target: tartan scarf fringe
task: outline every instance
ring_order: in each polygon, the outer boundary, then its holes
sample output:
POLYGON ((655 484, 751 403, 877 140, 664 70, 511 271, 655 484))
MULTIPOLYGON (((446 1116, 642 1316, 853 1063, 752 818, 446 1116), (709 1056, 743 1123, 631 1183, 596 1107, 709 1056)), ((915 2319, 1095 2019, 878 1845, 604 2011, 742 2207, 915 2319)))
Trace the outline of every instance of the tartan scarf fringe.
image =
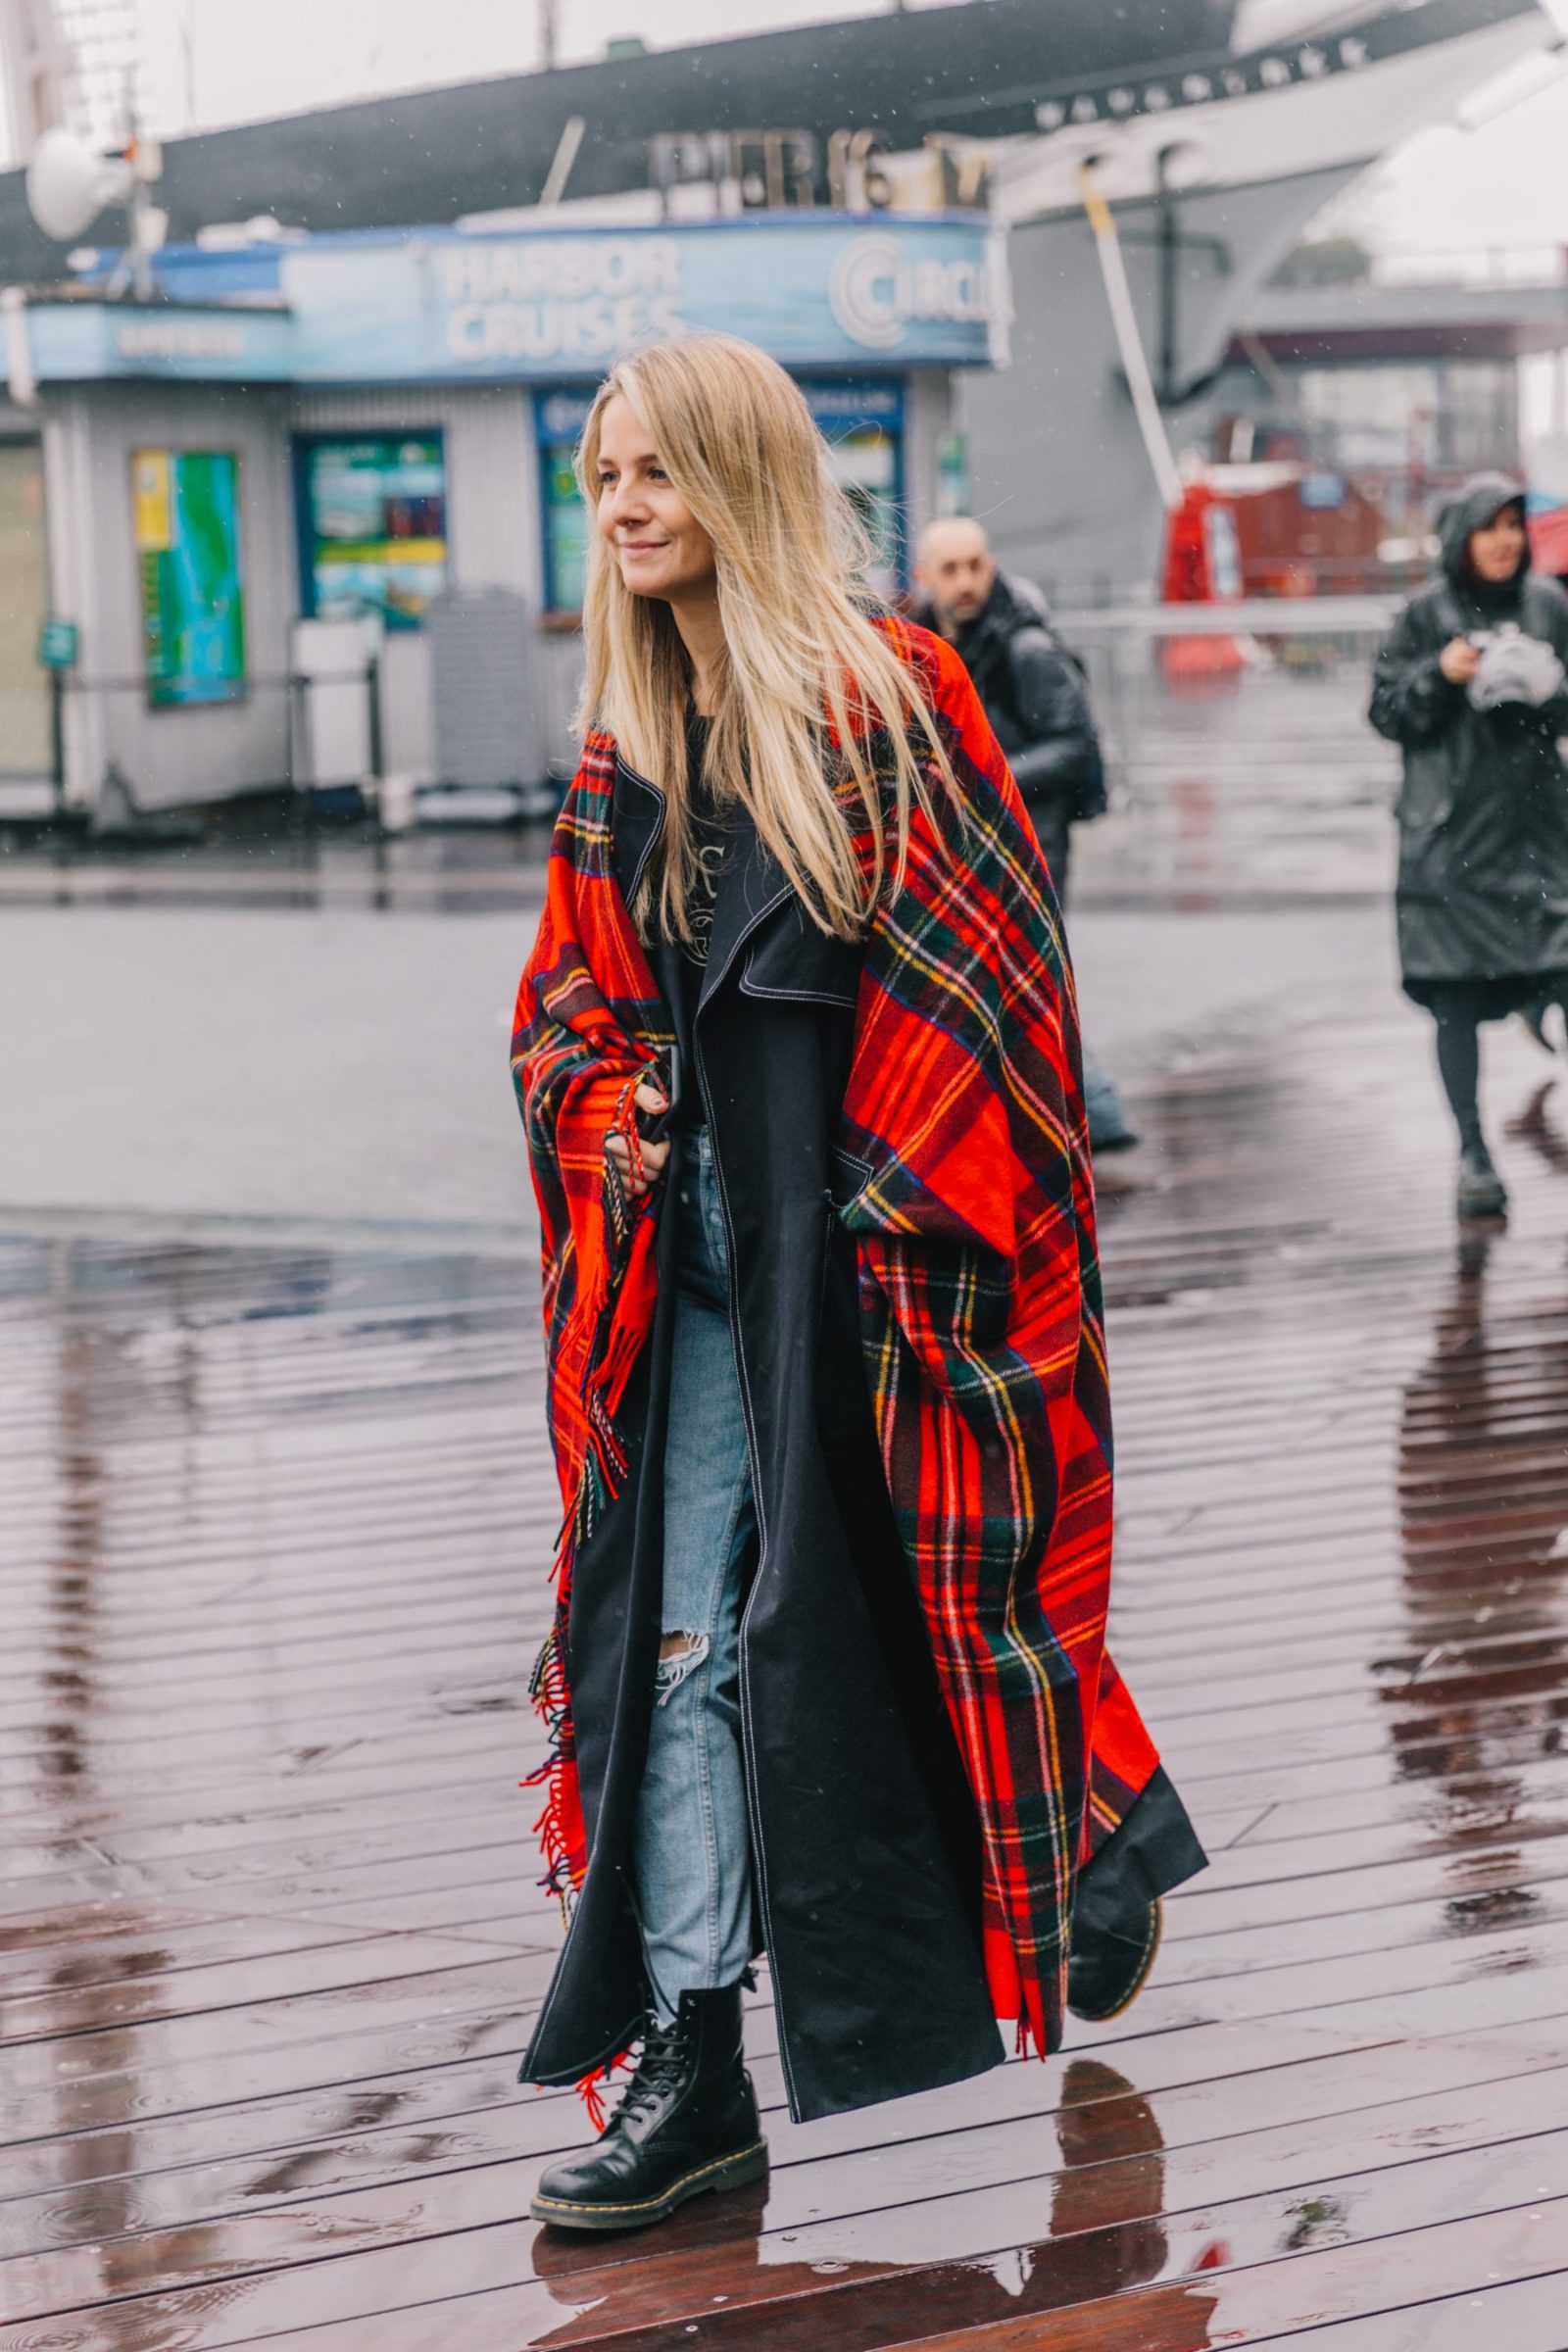
POLYGON ((630 1262, 640 1205, 631 1200, 612 1160, 606 1154, 603 1198, 607 1239, 605 1295, 599 1306, 582 1389, 587 1444, 572 1508, 563 1525, 552 1569, 556 1594, 554 1622, 535 1662, 528 1686, 531 1703, 547 1734, 547 1755, 519 1786, 545 1788, 546 1803, 533 1828, 546 1868, 538 1884, 561 1904, 564 1924, 568 1923, 584 1868, 583 1837, 575 1784, 575 1750, 565 1654, 573 1562, 578 1545, 590 1537, 604 1509, 619 1494, 629 1459, 615 1415, 646 1333, 639 1323, 618 1316, 625 1275, 630 1262))
POLYGON ((542 1762, 519 1783, 522 1788, 544 1788, 547 1801, 532 1828, 547 1869, 537 1884, 561 1904, 564 1922, 569 1917, 572 1884, 572 1856, 567 1826, 566 1774, 571 1761, 569 1699, 558 1630, 553 1627, 539 1653, 529 1683, 529 1698, 547 1733, 547 1752, 542 1762))

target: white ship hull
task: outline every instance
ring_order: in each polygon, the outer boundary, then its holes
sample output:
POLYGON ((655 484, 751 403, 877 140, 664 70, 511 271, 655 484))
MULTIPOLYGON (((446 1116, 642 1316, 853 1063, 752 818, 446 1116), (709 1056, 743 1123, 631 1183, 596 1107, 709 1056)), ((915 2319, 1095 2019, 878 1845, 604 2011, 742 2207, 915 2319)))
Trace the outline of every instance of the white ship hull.
POLYGON ((1342 62, 1339 45, 1356 39, 1344 9, 1316 11, 1339 27, 1316 44, 1330 61, 1322 74, 1299 74, 1300 39, 1285 45, 1287 82, 1115 120, 1099 94, 1097 120, 1067 122, 1040 138, 1002 143, 995 152, 998 215, 1008 227, 1014 312, 1010 368, 965 385, 972 496, 1004 564, 1071 594, 1152 589, 1160 543, 1161 508, 1121 368, 1078 177, 1086 161, 1115 213, 1146 351, 1157 362, 1164 346, 1177 397, 1165 400, 1167 429, 1178 453, 1206 423, 1200 396, 1261 286, 1315 212, 1415 129, 1446 121, 1557 38, 1551 21, 1541 11, 1358 66, 1342 62), (1161 152, 1181 238, 1173 306, 1162 295, 1157 238, 1161 152))

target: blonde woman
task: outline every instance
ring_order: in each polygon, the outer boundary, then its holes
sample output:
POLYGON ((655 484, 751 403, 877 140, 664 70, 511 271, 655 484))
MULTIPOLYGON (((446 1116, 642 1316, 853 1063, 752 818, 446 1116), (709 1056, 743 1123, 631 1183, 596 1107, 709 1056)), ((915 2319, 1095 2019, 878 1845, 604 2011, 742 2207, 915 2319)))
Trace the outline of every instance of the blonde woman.
POLYGON ((553 1735, 542 1840, 570 1927, 521 2072, 536 2083, 585 2082, 636 2048, 628 2089, 595 2145, 546 2168, 532 2212, 566 2229, 620 2229, 661 2219, 691 2195, 759 2179, 767 2155, 741 2043, 742 1988, 766 1953, 788 2111, 805 2119, 964 2079, 1003 2059, 999 2020, 1043 2054, 1057 2046, 1064 2004, 1102 2017, 1133 1997, 1153 1959, 1161 1892, 1202 1865, 1201 1850, 1103 1645, 1111 1530, 1110 1429, 1074 1005, 1049 879, 1012 780, 956 655, 927 633, 870 613, 856 592, 856 530, 801 394, 777 365, 745 343, 709 337, 651 348, 612 371, 591 409, 578 463, 597 527, 585 603, 586 746, 552 847, 546 909, 519 994, 514 1059, 543 1223, 550 1420, 566 1511, 553 1631, 534 1687, 553 1735))

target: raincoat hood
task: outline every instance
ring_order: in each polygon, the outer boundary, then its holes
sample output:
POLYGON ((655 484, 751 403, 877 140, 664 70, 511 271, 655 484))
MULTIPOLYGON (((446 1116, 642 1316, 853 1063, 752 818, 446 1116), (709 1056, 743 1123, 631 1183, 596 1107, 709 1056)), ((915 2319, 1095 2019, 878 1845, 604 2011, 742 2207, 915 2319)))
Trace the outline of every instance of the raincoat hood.
MULTIPOLYGON (((1457 491, 1443 512, 1440 524, 1442 568, 1454 587, 1474 593, 1484 587, 1467 564, 1466 552, 1470 534, 1489 525, 1505 507, 1517 506, 1523 514, 1526 494, 1519 484, 1500 472, 1489 471, 1474 476, 1457 491)), ((1496 583, 1498 588, 1511 588, 1521 581, 1531 566, 1528 539, 1518 568, 1511 583, 1496 583)))

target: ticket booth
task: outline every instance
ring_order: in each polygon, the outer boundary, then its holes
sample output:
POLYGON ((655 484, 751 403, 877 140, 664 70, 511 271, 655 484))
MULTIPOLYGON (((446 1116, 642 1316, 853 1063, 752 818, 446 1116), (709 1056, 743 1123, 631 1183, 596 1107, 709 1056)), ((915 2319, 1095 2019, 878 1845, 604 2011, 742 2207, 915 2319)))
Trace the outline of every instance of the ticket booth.
MULTIPOLYGON (((587 525, 571 460, 595 384, 615 358, 654 337, 718 328, 759 342, 796 375, 873 545, 869 586, 890 598, 906 586, 911 539, 953 495, 964 370, 993 365, 1006 317, 1003 260, 985 221, 972 215, 761 214, 684 224, 612 227, 551 217, 500 229, 442 228, 306 238, 233 254, 175 248, 158 257, 163 303, 110 302, 92 282, 29 297, 9 349, 42 437, 51 608, 79 630, 66 739, 69 793, 88 804, 113 763, 149 808, 277 788, 300 768, 301 647, 339 648, 325 624, 360 621, 374 652, 375 744, 385 766, 416 779, 443 780, 442 713, 462 708, 437 670, 458 639, 429 616, 471 609, 513 642, 498 597, 526 616, 525 724, 506 706, 521 784, 569 765, 587 525)), ((469 703, 487 684, 468 663, 463 690, 469 703)))

